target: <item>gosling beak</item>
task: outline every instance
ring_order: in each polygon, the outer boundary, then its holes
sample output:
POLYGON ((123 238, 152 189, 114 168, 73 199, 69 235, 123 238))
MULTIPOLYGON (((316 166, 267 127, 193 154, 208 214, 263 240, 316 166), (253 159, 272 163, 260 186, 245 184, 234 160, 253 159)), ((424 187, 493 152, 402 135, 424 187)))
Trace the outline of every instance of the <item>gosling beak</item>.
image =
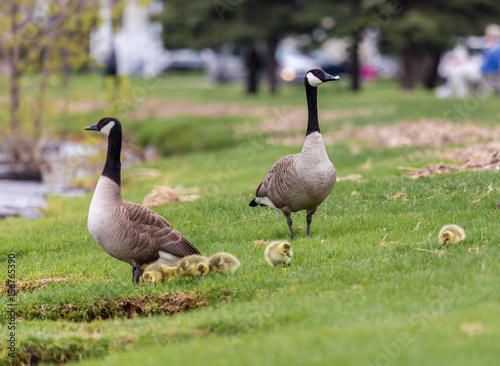
POLYGON ((446 244, 446 241, 444 241, 440 244, 443 246, 447 245, 446 244))
POLYGON ((83 130, 98 131, 97 124, 97 123, 95 124, 87 127, 83 130))
POLYGON ((325 77, 324 82, 339 80, 341 78, 337 75, 338 76, 333 76, 327 73, 325 73, 325 77))
POLYGON ((150 286, 153 286, 154 284, 153 280, 152 282, 151 280, 149 283, 150 286))
POLYGON ((164 282, 164 278, 163 279, 162 277, 161 282, 164 282))
POLYGON ((289 252, 287 255, 290 259, 291 257, 291 256, 289 252))
POLYGON ((200 274, 199 276, 198 274, 198 279, 200 279, 204 276, 200 274))

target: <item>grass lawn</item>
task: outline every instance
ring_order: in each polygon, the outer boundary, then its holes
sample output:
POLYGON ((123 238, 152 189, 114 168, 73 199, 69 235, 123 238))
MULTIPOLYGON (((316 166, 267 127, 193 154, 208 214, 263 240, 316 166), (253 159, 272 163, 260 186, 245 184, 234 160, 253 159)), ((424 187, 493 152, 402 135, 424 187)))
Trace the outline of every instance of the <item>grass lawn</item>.
MULTIPOLYGON (((248 113, 203 117, 193 112, 152 118, 133 117, 149 100, 219 106, 222 111, 235 105, 244 106, 244 112, 263 106, 277 112, 292 108, 306 108, 303 85, 285 85, 275 99, 263 94, 247 99, 236 85, 212 86, 200 76, 164 76, 148 86, 141 80, 132 80, 124 94, 144 89, 146 96, 115 104, 128 141, 141 146, 151 144, 164 154, 162 158, 123 170, 123 197, 140 203, 156 184, 199 189, 200 200, 154 208, 206 256, 222 250, 238 256, 241 266, 232 277, 209 277, 200 281, 174 280, 155 286, 132 286, 130 266, 107 255, 91 238, 85 225, 92 193, 76 198, 50 197, 45 216, 35 221, 19 218, 0 219, 0 282, 6 283, 9 253, 15 255, 16 281, 24 286, 15 298, 15 358, 9 357, 9 300, 4 287, 0 303, 0 365, 20 365, 32 362, 63 363, 78 361, 80 365, 122 365, 126 364, 281 365, 496 365, 500 340, 500 223, 498 171, 466 171, 411 180, 400 166, 417 168, 441 162, 438 152, 464 144, 429 147, 408 146, 391 148, 362 145, 354 152, 351 139, 332 141, 326 148, 341 178, 359 173, 358 180, 340 180, 313 218, 310 238, 304 238, 304 230, 299 230, 292 245, 294 253, 290 268, 270 268, 254 241, 290 238, 283 214, 248 206, 255 189, 273 163, 286 154, 300 152, 300 146, 281 145, 278 133, 263 132, 258 128, 268 116, 248 113), (436 238, 443 224, 465 222, 466 239, 457 246, 442 248, 436 238), (154 175, 140 174, 145 170, 158 172, 154 175)), ((392 82, 368 86, 357 96, 348 91, 346 82, 319 87, 320 120, 323 112, 369 110, 366 114, 346 113, 338 118, 319 121, 326 133, 348 127, 381 126, 428 119, 468 122, 487 127, 495 126, 499 117, 496 97, 470 101, 440 100, 423 91, 403 95, 392 82)), ((82 140, 99 141, 103 136, 90 136, 81 130, 114 108, 107 104, 82 112, 70 111, 69 135, 82 140)), ((69 98, 76 101, 107 100, 98 78, 74 77, 69 98)), ((294 228, 305 227, 305 212, 292 214, 294 228)), ((47 133, 57 135, 62 121, 55 118, 47 133)), ((63 92, 55 87, 49 95, 54 102, 63 97, 63 92)))

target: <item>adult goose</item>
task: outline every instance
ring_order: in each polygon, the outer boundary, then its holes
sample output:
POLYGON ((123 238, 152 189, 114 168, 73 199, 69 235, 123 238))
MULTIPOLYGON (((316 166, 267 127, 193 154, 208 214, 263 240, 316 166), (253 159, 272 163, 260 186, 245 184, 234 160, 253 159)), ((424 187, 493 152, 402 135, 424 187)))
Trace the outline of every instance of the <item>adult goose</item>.
POLYGON ((336 181, 336 169, 328 157, 320 131, 318 119, 317 100, 317 87, 325 82, 339 80, 339 76, 332 76, 320 69, 312 69, 307 72, 304 79, 308 111, 308 121, 305 141, 301 152, 297 154, 287 155, 274 164, 265 178, 256 189, 256 197, 250 202, 250 206, 254 207, 258 205, 267 206, 281 211, 286 218, 293 241, 294 237, 292 226, 291 212, 306 210, 307 229, 305 236, 309 236, 312 217, 318 207, 328 196, 333 188, 336 181))
POLYGON ((121 165, 120 158, 122 142, 122 126, 116 118, 107 117, 102 119, 97 123, 84 129, 86 130, 97 131, 108 136, 108 145, 105 165, 96 187, 90 206, 88 218, 88 229, 94 240, 110 255, 132 265, 132 283, 139 283, 140 276, 148 264, 159 261, 175 267, 182 257, 201 253, 161 216, 152 210, 141 205, 125 201, 121 195, 121 165))

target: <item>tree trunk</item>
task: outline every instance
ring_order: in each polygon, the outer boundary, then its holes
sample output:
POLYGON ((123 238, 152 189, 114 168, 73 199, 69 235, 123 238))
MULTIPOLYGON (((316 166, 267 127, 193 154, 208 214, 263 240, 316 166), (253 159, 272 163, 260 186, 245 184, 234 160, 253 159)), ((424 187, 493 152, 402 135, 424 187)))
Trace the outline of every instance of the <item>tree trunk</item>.
POLYGON ((350 48, 350 64, 349 66, 351 74, 351 90, 355 92, 359 91, 361 87, 360 80, 360 74, 359 51, 359 45, 361 38, 361 32, 356 29, 353 35, 353 42, 350 48))
POLYGON ((37 100, 34 123, 34 128, 35 138, 38 139, 41 134, 40 128, 43 115, 44 104, 47 81, 49 72, 48 61, 50 57, 51 47, 47 46, 44 51, 42 57, 41 71, 40 76, 39 88, 37 100))
POLYGON ((437 84, 438 74, 438 69, 442 55, 442 51, 433 51, 427 55, 424 61, 423 78, 424 87, 429 90, 431 90, 435 88, 437 84))
POLYGON ((413 50, 413 44, 411 40, 408 40, 403 51, 403 73, 402 86, 405 91, 410 91, 414 89, 414 74, 413 76, 414 70, 413 65, 414 61, 413 50))
POLYGON ((259 73, 261 66, 261 61, 259 56, 254 45, 252 45, 247 55, 246 63, 247 69, 247 82, 246 89, 247 93, 252 94, 256 94, 258 91, 258 81, 259 73))
POLYGON ((275 95, 277 91, 277 77, 276 79, 277 61, 275 55, 276 51, 279 41, 277 38, 271 38, 267 40, 267 58, 266 62, 267 72, 267 78, 269 85, 269 91, 271 95, 275 95))
POLYGON ((10 121, 11 129, 15 139, 19 137, 20 130, 18 114, 20 103, 20 83, 21 71, 19 67, 20 57, 20 47, 18 41, 15 39, 17 34, 18 6, 13 0, 10 7, 11 25, 11 36, 13 40, 11 47, 9 60, 10 66, 10 121))

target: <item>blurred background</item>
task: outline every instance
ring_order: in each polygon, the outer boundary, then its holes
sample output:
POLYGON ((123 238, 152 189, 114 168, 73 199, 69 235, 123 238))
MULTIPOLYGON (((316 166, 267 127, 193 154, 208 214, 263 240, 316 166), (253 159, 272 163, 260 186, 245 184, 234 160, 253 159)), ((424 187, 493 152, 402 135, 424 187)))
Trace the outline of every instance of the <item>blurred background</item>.
MULTIPOLYGON (((313 0, 188 0, 1 0, 0 5, 0 122, 2 129, 0 151, 0 174, 2 189, 0 216, 15 215, 38 216, 29 209, 37 200, 32 197, 23 201, 15 192, 22 190, 25 197, 31 192, 42 200, 35 205, 44 205, 43 195, 50 191, 77 195, 76 187, 92 188, 86 183, 88 175, 99 173, 102 147, 83 141, 82 128, 96 122, 104 113, 138 120, 147 118, 148 100, 158 98, 170 84, 170 93, 175 95, 175 89, 200 88, 206 90, 225 90, 230 92, 216 93, 206 102, 227 102, 230 109, 233 101, 269 104, 280 99, 285 85, 301 85, 307 69, 319 67, 342 78, 342 85, 335 91, 355 98, 378 85, 408 93, 424 89, 438 99, 495 98, 498 81, 500 2, 492 0, 447 0, 443 1, 313 0), (216 89, 221 85, 231 85, 230 89, 216 89)), ((176 152, 170 147, 147 150, 147 142, 126 144, 123 164, 131 164, 176 152)), ((184 100, 200 98, 185 92, 184 100)), ((189 105, 181 105, 176 108, 190 109, 189 105)), ((183 148, 197 147, 186 143, 183 148)))

